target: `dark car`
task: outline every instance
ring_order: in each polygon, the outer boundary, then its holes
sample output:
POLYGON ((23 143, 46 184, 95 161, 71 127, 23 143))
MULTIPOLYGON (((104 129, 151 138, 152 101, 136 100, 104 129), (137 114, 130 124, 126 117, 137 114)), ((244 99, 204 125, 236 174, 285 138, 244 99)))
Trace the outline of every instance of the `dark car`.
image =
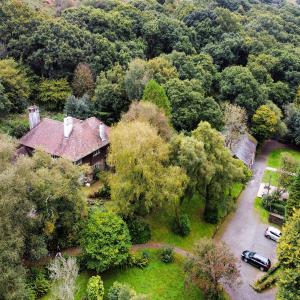
POLYGON ((260 255, 255 252, 253 252, 246 250, 245 252, 244 250, 241 256, 242 260, 258 268, 262 271, 268 271, 271 266, 271 261, 267 258, 264 257, 260 255))

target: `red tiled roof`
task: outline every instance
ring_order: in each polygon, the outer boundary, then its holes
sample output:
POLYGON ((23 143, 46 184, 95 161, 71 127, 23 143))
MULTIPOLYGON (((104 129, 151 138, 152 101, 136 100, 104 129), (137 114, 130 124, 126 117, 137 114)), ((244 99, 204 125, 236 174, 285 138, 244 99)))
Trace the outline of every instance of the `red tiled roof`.
MULTIPOLYGON (((102 141, 99 134, 99 124, 102 122, 93 116, 83 121, 75 118, 73 118, 73 130, 68 138, 64 138, 64 122, 56 121, 51 119, 45 118, 35 127, 20 139, 20 144, 35 149, 41 149, 50 154, 68 159, 74 162, 88 155, 102 147, 106 146, 110 142, 106 141, 102 141)), ((106 134, 108 137, 109 127, 106 125, 106 134)))

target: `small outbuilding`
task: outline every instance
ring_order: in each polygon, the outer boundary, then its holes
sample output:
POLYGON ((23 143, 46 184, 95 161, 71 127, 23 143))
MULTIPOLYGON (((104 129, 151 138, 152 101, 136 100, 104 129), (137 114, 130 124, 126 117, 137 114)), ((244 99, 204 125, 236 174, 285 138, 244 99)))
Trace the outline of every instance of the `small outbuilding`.
POLYGON ((250 168, 252 168, 255 158, 256 153, 257 143, 256 139, 248 133, 244 133, 246 134, 241 135, 239 139, 232 145, 231 150, 233 154, 234 157, 239 159, 244 162, 244 164, 250 168))

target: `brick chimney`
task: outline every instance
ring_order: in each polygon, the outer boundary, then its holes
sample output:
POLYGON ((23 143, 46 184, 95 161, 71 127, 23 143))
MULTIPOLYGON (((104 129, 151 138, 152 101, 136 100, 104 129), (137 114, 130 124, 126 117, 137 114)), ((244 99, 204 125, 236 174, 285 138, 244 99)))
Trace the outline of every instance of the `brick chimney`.
POLYGON ((103 142, 107 141, 106 129, 106 125, 102 122, 100 122, 99 127, 99 133, 100 137, 103 142))
POLYGON ((40 123, 40 119, 39 108, 35 105, 28 107, 29 117, 29 123, 30 129, 32 129, 40 123))
POLYGON ((64 136, 65 138, 69 138, 73 129, 73 121, 72 117, 69 116, 64 118, 64 136))

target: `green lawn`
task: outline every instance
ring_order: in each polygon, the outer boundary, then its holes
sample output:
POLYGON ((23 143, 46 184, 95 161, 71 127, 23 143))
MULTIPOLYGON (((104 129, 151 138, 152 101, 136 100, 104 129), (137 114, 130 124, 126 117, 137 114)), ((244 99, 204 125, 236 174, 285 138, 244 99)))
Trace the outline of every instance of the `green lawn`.
POLYGON ((151 253, 150 260, 150 264, 144 269, 134 268, 109 272, 103 275, 105 290, 107 291, 114 281, 117 281, 130 284, 139 294, 147 294, 151 300, 180 300, 187 299, 191 300, 195 299, 199 300, 204 299, 202 293, 194 287, 184 288, 184 279, 183 264, 184 266, 183 258, 176 256, 176 259, 174 263, 168 264, 162 263, 158 257, 159 251, 152 250, 148 252, 151 253))
MULTIPOLYGON (((193 300, 200 300, 204 299, 203 295, 200 290, 192 286, 185 288, 184 285, 184 270, 183 272, 184 260, 182 257, 176 256, 176 259, 174 263, 168 264, 162 263, 159 258, 159 250, 149 250, 150 256, 150 263, 146 268, 142 269, 138 268, 120 269, 109 271, 101 275, 104 282, 105 290, 107 292, 114 282, 117 281, 128 284, 135 289, 138 294, 147 294, 151 300, 182 300, 186 299, 193 300)), ((74 300, 79 300, 84 299, 87 282, 90 276, 87 272, 83 272, 78 277, 76 282, 77 288, 77 292, 74 300)), ((50 294, 40 300, 51 300, 53 299, 50 294)))
POLYGON ((188 214, 190 218, 191 224, 191 233, 186 237, 182 237, 175 234, 171 231, 171 224, 173 217, 172 215, 168 215, 166 212, 162 211, 155 213, 145 219, 149 222, 151 227, 152 237, 152 241, 164 243, 180 247, 187 250, 192 249, 195 242, 204 237, 211 237, 214 233, 216 229, 216 225, 209 224, 203 221, 202 217, 204 206, 204 202, 199 195, 195 195, 191 200, 185 200, 182 206, 182 212, 188 214))
POLYGON ((281 148, 279 149, 273 150, 268 157, 267 162, 267 166, 275 168, 279 168, 280 166, 280 156, 282 152, 288 153, 292 156, 300 163, 300 152, 292 149, 285 148, 281 148))
POLYGON ((254 206, 261 219, 262 222, 267 224, 268 222, 268 218, 269 214, 268 211, 263 208, 262 203, 262 198, 258 197, 255 200, 254 206))
POLYGON ((269 181, 273 186, 278 186, 279 175, 281 175, 277 172, 274 172, 269 170, 265 170, 264 175, 262 181, 263 183, 267 183, 268 185, 269 181))

